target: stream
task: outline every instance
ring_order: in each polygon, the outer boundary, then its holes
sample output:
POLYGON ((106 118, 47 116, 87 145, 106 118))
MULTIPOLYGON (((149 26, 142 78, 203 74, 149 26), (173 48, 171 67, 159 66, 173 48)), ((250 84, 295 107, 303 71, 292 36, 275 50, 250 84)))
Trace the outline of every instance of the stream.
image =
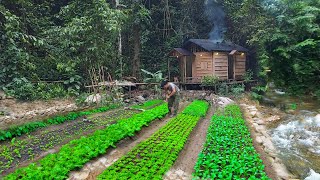
POLYGON ((320 176, 320 101, 315 100, 315 98, 307 97, 300 98, 288 96, 283 92, 272 89, 264 96, 264 103, 278 107, 286 113, 282 117, 281 122, 272 125, 268 129, 274 144, 280 152, 279 157, 283 162, 289 171, 300 179, 318 179, 320 176))

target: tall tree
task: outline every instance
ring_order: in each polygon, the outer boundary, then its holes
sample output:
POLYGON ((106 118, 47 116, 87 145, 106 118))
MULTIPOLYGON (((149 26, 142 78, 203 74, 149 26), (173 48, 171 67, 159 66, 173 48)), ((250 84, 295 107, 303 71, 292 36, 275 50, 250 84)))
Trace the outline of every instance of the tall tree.
POLYGON ((132 0, 127 2, 128 9, 127 13, 129 18, 127 22, 127 32, 132 35, 131 36, 132 43, 133 47, 133 55, 131 63, 132 67, 131 75, 137 78, 138 79, 140 78, 141 60, 141 47, 142 49, 141 40, 142 32, 145 31, 146 27, 149 23, 150 20, 149 11, 144 5, 141 1, 132 0))

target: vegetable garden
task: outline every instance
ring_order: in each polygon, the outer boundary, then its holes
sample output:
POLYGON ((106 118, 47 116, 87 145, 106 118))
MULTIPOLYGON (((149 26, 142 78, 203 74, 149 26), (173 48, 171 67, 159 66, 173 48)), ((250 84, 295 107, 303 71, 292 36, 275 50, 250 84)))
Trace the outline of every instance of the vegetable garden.
POLYGON ((269 179, 264 171, 264 166, 261 159, 260 159, 253 146, 251 137, 249 132, 242 117, 240 109, 237 105, 228 105, 224 110, 219 112, 212 117, 210 126, 208 130, 206 142, 202 151, 199 156, 197 163, 196 163, 194 176, 206 179, 269 179))
MULTIPOLYGON (((116 148, 117 143, 124 138, 133 136, 144 127, 148 126, 153 121, 164 118, 168 112, 167 104, 159 100, 150 100, 141 105, 136 105, 127 110, 116 105, 78 112, 70 113, 64 116, 59 116, 41 121, 16 127, 2 131, 2 135, 12 134, 2 139, 0 151, 0 169, 5 179, 67 179, 71 171, 78 170, 95 158, 105 154, 109 148, 116 148), (43 156, 38 156, 50 149, 56 150, 43 156), (84 114, 88 121, 82 121, 84 114)), ((253 147, 249 132, 245 124, 240 110, 237 105, 229 105, 225 109, 216 111, 216 115, 212 117, 204 147, 195 165, 193 179, 268 179, 261 160, 253 147)), ((210 104, 204 101, 195 100, 184 109, 175 117, 168 120, 168 122, 143 141, 138 144, 98 175, 96 179, 162 179, 167 171, 173 166, 188 140, 198 122, 206 116, 210 104)))

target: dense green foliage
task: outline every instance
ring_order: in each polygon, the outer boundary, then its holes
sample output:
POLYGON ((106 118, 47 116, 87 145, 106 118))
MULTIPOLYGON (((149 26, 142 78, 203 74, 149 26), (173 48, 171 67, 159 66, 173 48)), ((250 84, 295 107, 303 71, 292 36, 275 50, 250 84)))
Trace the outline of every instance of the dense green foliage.
POLYGON ((113 45, 117 43, 117 34, 125 19, 126 15, 120 10, 112 9, 106 1, 96 0, 86 2, 75 0, 68 3, 64 1, 38 1, 28 0, 26 1, 1 1, 0 8, 0 31, 2 35, 0 42, 0 63, 1 67, 0 76, 0 87, 6 87, 5 91, 9 91, 11 95, 18 95, 15 97, 25 100, 36 99, 31 97, 39 92, 34 90, 33 85, 29 82, 42 80, 51 81, 62 81, 65 89, 74 93, 80 91, 80 84, 86 76, 89 68, 100 66, 116 69, 116 63, 110 63, 116 60, 117 47, 113 45), (21 78, 25 78, 21 83, 21 78), (24 91, 19 92, 19 88, 24 91), (15 83, 17 80, 20 84, 15 83), (18 96, 23 93, 22 97, 18 96))
POLYGON ((192 115, 184 113, 181 113, 176 117, 172 119, 164 126, 155 133, 149 138, 139 144, 132 150, 116 162, 106 169, 103 173, 98 176, 98 179, 161 179, 174 163, 188 138, 188 137, 192 130, 196 125, 201 116, 208 110, 208 103, 199 101, 197 101, 189 105, 186 109, 194 109, 194 111, 200 111, 200 113, 191 113, 196 115, 192 115))
POLYGON ((140 105, 141 104, 131 106, 131 108, 138 109, 143 109, 145 110, 156 105, 158 105, 164 102, 163 100, 155 99, 147 101, 140 105))
POLYGON ((24 134, 32 132, 40 128, 46 127, 53 124, 60 124, 65 122, 66 121, 71 121, 77 119, 77 118, 85 115, 89 115, 97 113, 104 112, 118 107, 120 106, 116 104, 112 104, 112 105, 100 107, 98 108, 85 111, 77 112, 71 112, 66 115, 57 116, 52 118, 49 118, 42 121, 38 121, 32 122, 17 126, 15 126, 5 130, 0 130, 0 141, 10 139, 13 137, 20 136, 24 134))
POLYGON ((182 113, 185 114, 194 116, 203 117, 205 116, 208 109, 208 102, 200 100, 196 100, 194 101, 188 106, 184 109, 182 113))
POLYGON ((242 0, 238 1, 230 0, 218 1, 223 6, 226 13, 227 27, 226 38, 234 42, 247 47, 251 50, 250 60, 247 64, 266 81, 274 81, 277 86, 288 91, 293 94, 301 94, 313 92, 315 95, 319 94, 320 64, 319 58, 320 50, 320 2, 317 0, 306 0, 302 1, 296 0, 292 1, 288 0, 281 0, 277 1, 273 0, 242 0), (258 64, 253 62, 254 58, 258 60, 258 64))
POLYGON ((226 107, 225 114, 230 117, 213 115, 207 134, 206 142, 202 151, 199 155, 197 162, 194 168, 196 173, 192 174, 197 178, 210 179, 264 179, 269 179, 264 171, 264 166, 253 146, 251 137, 245 122, 241 117, 241 110, 235 106, 237 105, 231 105, 226 107))
MULTIPOLYGON (((17 138, 13 138, 5 142, 1 142, 0 151, 0 174, 7 174, 11 169, 23 164, 27 162, 34 161, 36 157, 49 150, 53 148, 58 147, 69 142, 74 139, 77 139, 84 134, 91 133, 97 130, 115 123, 120 120, 128 118, 140 112, 133 110, 125 110, 124 108, 120 108, 111 112, 107 112, 89 115, 85 117, 81 118, 74 122, 65 123, 60 125, 54 126, 49 127, 41 129, 33 133, 29 133, 21 137, 17 138)), ((2 179, 1 175, 0 179, 2 179)))
POLYGON ((219 81, 219 77, 214 75, 212 76, 205 76, 202 80, 201 84, 204 86, 212 86, 216 85, 219 81))
POLYGON ((291 1, 283 0, 278 3, 276 8, 271 8, 272 12, 276 16, 274 19, 273 29, 269 30, 268 33, 261 33, 258 35, 259 39, 259 43, 263 43, 264 52, 261 56, 261 64, 270 69, 271 71, 269 76, 275 83, 279 87, 289 90, 291 93, 298 94, 313 92, 319 89, 320 85, 319 81, 320 77, 320 63, 319 59, 320 49, 320 29, 319 25, 320 21, 320 2, 316 0, 296 1, 291 1))
POLYGON ((32 163, 26 167, 18 169, 4 178, 8 180, 13 179, 66 179, 69 172, 77 168, 80 168, 87 162, 101 154, 105 154, 108 147, 115 147, 115 143, 124 138, 129 136, 133 136, 135 132, 141 130, 142 126, 146 126, 153 120, 164 117, 168 112, 167 104, 163 104, 153 109, 145 111, 130 118, 124 119, 119 121, 115 124, 109 126, 102 130, 98 130, 92 134, 85 137, 84 136, 79 139, 73 140, 63 146, 58 153, 50 154, 36 163, 32 163))
POLYGON ((215 114, 215 115, 220 116, 230 117, 235 118, 240 118, 240 119, 242 118, 242 114, 241 110, 239 106, 235 104, 230 104, 225 107, 221 109, 218 109, 216 113, 215 114))
MULTIPOLYGON (((208 38, 212 26, 220 26, 209 21, 206 12, 206 1, 186 0, 143 1, 123 0, 115 1, 93 0, 87 1, 73 0, 69 1, 53 0, 38 1, 34 0, 18 1, 3 0, 0 4, 0 67, 0 88, 6 87, 6 91, 19 98, 25 100, 43 98, 59 97, 58 93, 64 94, 77 94, 81 89, 81 83, 91 83, 88 74, 88 70, 102 66, 114 77, 135 76, 140 79, 141 68, 153 72, 161 70, 162 74, 167 74, 167 61, 171 61, 171 77, 178 75, 178 62, 166 56, 173 47, 179 47, 187 38, 208 38), (47 92, 34 82, 41 80, 63 82, 56 88, 52 86, 53 92, 48 94, 42 92, 47 92)), ((213 3, 221 7, 226 14, 224 39, 237 43, 250 49, 248 66, 265 81, 274 81, 276 85, 295 94, 308 93, 320 95, 319 87, 320 65, 319 61, 320 47, 320 2, 316 0, 295 1, 283 0, 218 0, 213 3)))

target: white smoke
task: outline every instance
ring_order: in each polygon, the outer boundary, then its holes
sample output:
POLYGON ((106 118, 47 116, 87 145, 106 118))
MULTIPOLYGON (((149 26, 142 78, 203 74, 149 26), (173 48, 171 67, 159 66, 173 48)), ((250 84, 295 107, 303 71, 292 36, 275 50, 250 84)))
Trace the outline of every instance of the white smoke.
POLYGON ((220 42, 223 40, 225 31, 226 31, 225 18, 225 13, 221 5, 214 0, 205 0, 205 13, 209 21, 212 23, 213 27, 209 35, 209 39, 219 42, 220 42))

